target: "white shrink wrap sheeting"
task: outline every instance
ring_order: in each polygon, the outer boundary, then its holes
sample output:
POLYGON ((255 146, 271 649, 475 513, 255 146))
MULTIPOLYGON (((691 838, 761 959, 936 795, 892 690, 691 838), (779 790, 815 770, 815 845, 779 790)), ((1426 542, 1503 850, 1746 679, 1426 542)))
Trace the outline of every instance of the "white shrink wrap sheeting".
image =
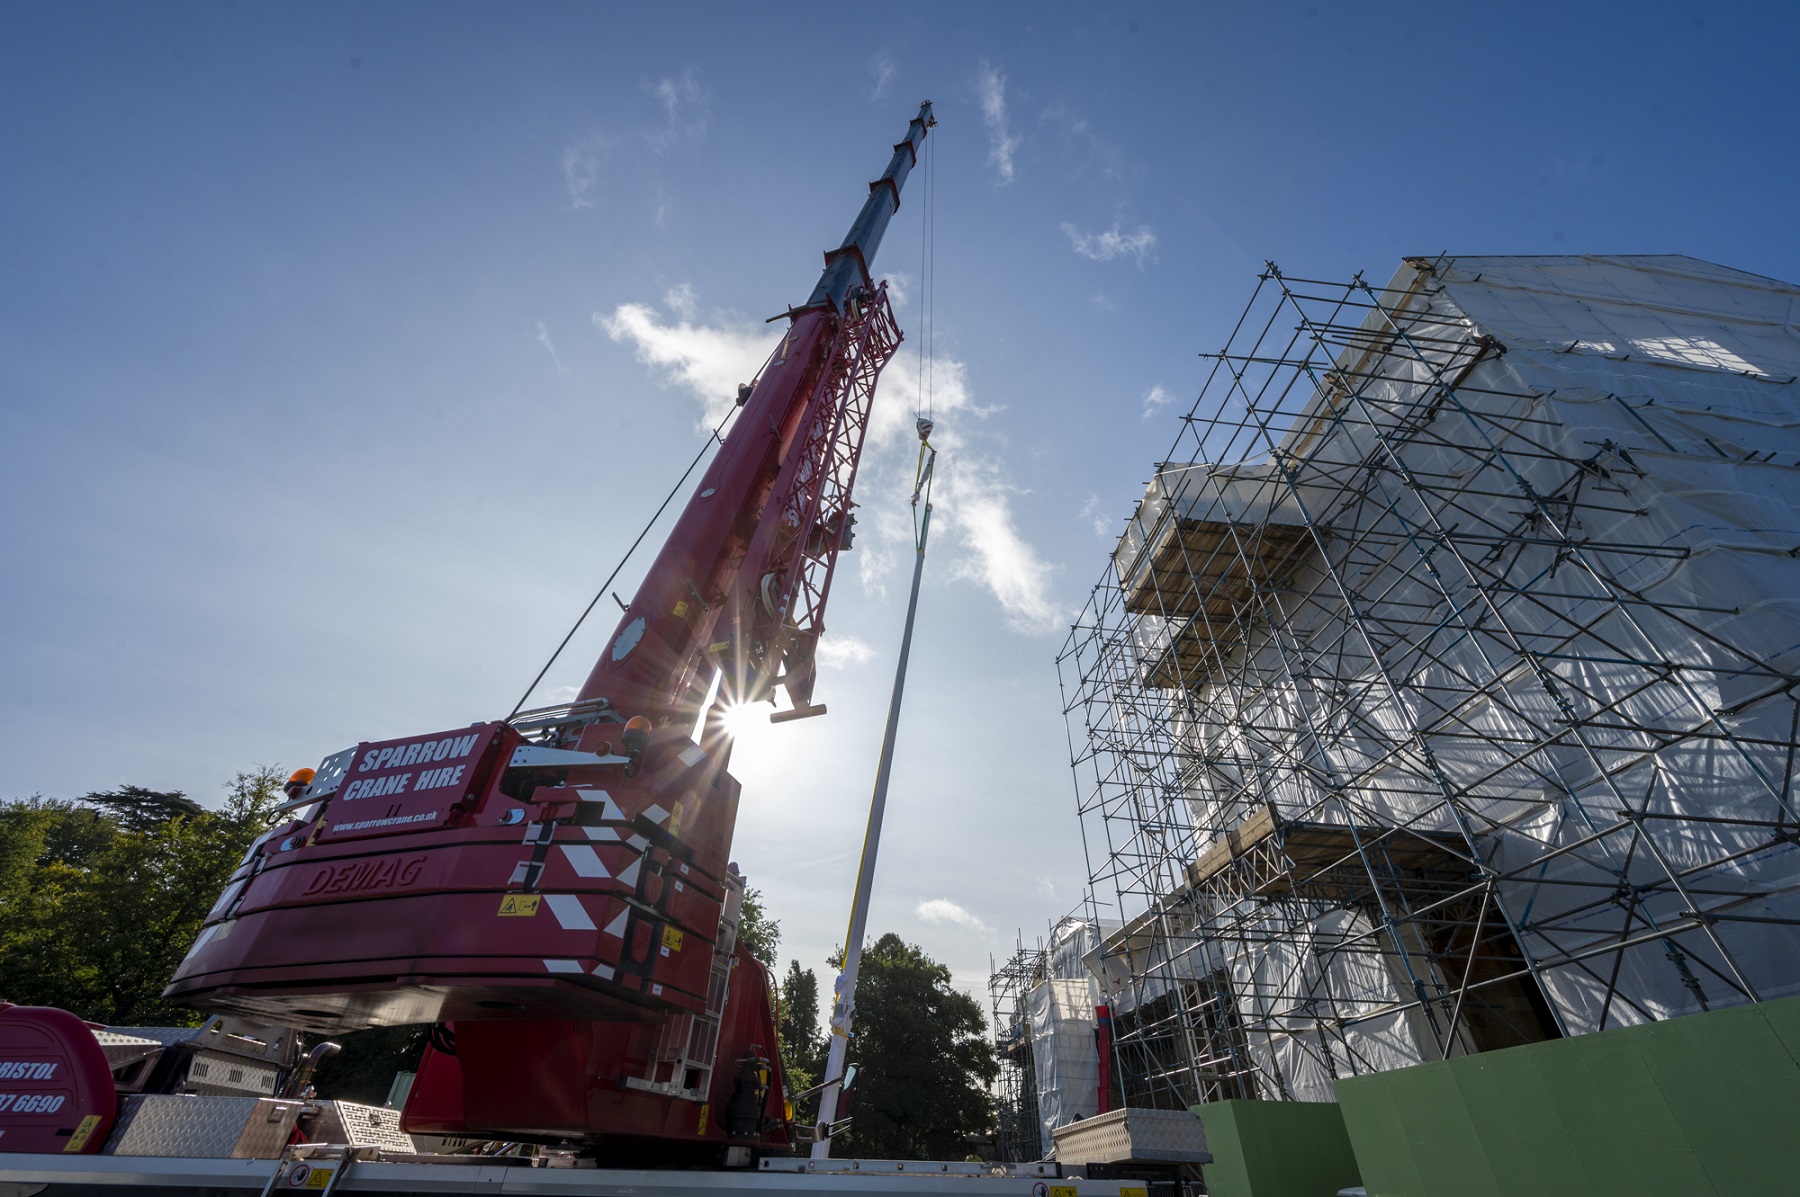
MULTIPOLYGON (((1136 611, 1130 625, 1148 708, 1164 703, 1164 734, 1186 760, 1178 790, 1200 851, 1266 803, 1284 820, 1410 829, 1463 839, 1467 855, 1498 876, 1494 915, 1510 921, 1563 1030, 1575 1034, 1800 991, 1800 911, 1800 844, 1770 830, 1792 822, 1800 618, 1800 288, 1683 257, 1521 258, 1411 260, 1381 294, 1404 331, 1373 311, 1310 398, 1240 463, 1164 464, 1115 552, 1110 572, 1124 591, 1141 586, 1181 520, 1302 530, 1308 551, 1300 565, 1247 598, 1230 624, 1136 611), (1203 634, 1177 689, 1153 675, 1203 634)), ((1256 1067, 1294 1097, 1329 1099, 1333 1077, 1436 1058, 1447 1041, 1421 1015, 1381 1011, 1457 984, 1418 965, 1429 950, 1372 946, 1366 911, 1288 903, 1227 908, 1196 935, 1218 935, 1256 1067)))
POLYGON ((1099 1061, 1096 1043, 1094 1009, 1098 999, 1098 985, 1091 979, 1052 979, 1034 985, 1027 996, 1043 1148, 1047 1156, 1053 1145, 1051 1132, 1056 1128, 1098 1112, 1099 1061))

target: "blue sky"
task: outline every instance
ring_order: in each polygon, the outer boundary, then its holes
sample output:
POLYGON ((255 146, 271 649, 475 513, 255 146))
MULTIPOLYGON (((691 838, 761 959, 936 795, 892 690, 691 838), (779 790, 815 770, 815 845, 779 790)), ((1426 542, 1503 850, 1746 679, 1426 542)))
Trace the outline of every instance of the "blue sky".
MULTIPOLYGON (((1052 657, 1147 478, 1267 258, 1296 275, 1388 277, 1404 253, 1680 252, 1788 280, 1800 279, 1793 6, 1658 4, 759 6, 88 5, 0 7, 0 797, 75 794, 128 782, 215 798, 233 771, 258 763, 308 764, 348 744, 502 716, 702 441, 697 428, 772 343, 763 319, 804 298, 921 98, 937 103, 934 378, 946 469, 871 926, 915 939, 977 988, 989 957, 1076 903, 1085 874, 1052 657)), ((893 276, 909 341, 887 375, 862 487, 864 530, 833 596, 826 718, 745 733, 735 766, 746 787, 735 855, 783 923, 786 952, 817 968, 841 935, 904 603, 910 417, 918 400, 922 177, 916 174, 876 268, 893 276)), ((612 624, 609 603, 539 693, 546 702, 580 679, 612 624)))

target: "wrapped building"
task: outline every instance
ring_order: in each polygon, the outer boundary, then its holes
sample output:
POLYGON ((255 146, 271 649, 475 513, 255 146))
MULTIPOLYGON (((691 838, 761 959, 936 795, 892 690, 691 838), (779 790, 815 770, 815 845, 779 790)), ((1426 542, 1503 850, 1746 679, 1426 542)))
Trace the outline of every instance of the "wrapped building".
POLYGON ((1800 993, 1800 827, 1794 791, 1800 705, 1800 288, 1688 257, 1409 258, 1386 286, 1293 279, 1269 266, 1059 657, 1096 916, 1119 920, 1087 956, 1112 1015, 1119 1086, 1128 1105, 1174 1107, 1231 1097, 1331 1101, 1336 1078, 1800 993))

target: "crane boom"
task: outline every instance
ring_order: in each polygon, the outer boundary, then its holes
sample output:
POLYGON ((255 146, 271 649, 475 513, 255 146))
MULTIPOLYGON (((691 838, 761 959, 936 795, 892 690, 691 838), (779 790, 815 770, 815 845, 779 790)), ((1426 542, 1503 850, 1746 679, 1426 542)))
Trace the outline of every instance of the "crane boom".
MULTIPOLYGON (((897 346, 899 333, 869 269, 933 117, 928 101, 919 110, 841 245, 826 254, 826 265, 807 303, 786 313, 791 321, 778 349, 742 401, 743 409, 580 691, 581 700, 608 699, 616 710, 693 721, 710 681, 709 658, 726 672, 725 703, 765 698, 794 640, 783 632, 798 590, 795 585, 799 556, 827 557, 823 573, 828 576, 841 542, 875 376, 897 346), (808 544, 790 533, 818 531, 808 544)), ((810 642, 794 655, 793 696, 802 708, 810 698, 810 642)), ((811 643, 822 629, 824 578, 810 597, 811 643)))
POLYGON ((795 1137, 782 1086, 768 974, 736 939, 745 882, 729 858, 740 787, 726 770, 731 744, 723 719, 699 719, 716 672, 719 708, 786 690, 798 713, 812 713, 813 661, 837 556, 850 540, 853 489, 877 380, 901 340, 885 292, 869 268, 933 117, 924 103, 805 305, 790 309, 781 342, 754 383, 739 390, 742 409, 573 703, 455 730, 360 744, 329 757, 282 822, 253 843, 165 993, 190 1006, 328 1034, 384 1025, 437 1025, 403 1117, 411 1131, 623 1143, 648 1162, 694 1159, 693 1151, 792 1149, 795 1137))

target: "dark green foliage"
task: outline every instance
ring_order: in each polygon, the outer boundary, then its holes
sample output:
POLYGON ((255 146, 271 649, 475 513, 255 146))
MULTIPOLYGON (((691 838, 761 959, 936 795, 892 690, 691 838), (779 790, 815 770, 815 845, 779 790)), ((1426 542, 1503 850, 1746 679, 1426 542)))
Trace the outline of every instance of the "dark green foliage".
POLYGON ((90 792, 79 801, 109 813, 122 829, 139 834, 148 833, 178 817, 190 818, 206 813, 203 807, 180 792, 159 792, 132 785, 126 785, 115 791, 90 792))
POLYGON ((780 926, 777 920, 769 918, 762 904, 762 895, 757 889, 746 888, 743 898, 738 933, 739 942, 773 974, 778 966, 777 950, 780 942, 780 926))
POLYGON ((0 843, 9 844, 18 852, 30 855, 30 860, 15 861, 5 848, 0 848, 0 870, 11 879, 14 867, 46 867, 58 862, 83 869, 117 837, 117 825, 98 811, 72 803, 34 798, 25 802, 10 804, 0 811, 0 843), (43 812, 35 816, 24 812, 32 810, 43 812))
POLYGON ((997 1076, 984 1010, 976 1000, 952 988, 950 971, 890 932, 865 951, 861 959, 849 1059, 860 1066, 853 1093, 852 1120, 843 1149, 833 1154, 896 1159, 964 1159, 968 1138, 992 1130, 993 1104, 988 1088, 997 1076))
POLYGON ((818 1083, 823 1073, 827 1040, 819 1031, 819 990, 817 977, 812 970, 803 970, 795 959, 781 983, 778 1028, 784 1077, 790 1097, 818 1083))
POLYGON ((160 994, 251 840, 263 829, 268 811, 282 800, 280 770, 265 768, 237 775, 220 810, 203 809, 181 795, 128 786, 75 802, 34 798, 0 804, 0 992, 0 997, 17 1003, 58 1005, 91 1020, 118 1025, 195 1025, 199 1015, 163 1001, 160 994))
MULTIPOLYGON (((341 1051, 323 1061, 312 1080, 319 1097, 381 1106, 389 1094, 395 1075, 401 1071, 416 1072, 425 1047, 429 1026, 410 1025, 372 1029, 330 1037, 341 1046, 341 1051)), ((311 1037, 308 1046, 317 1041, 317 1037, 311 1037)))

